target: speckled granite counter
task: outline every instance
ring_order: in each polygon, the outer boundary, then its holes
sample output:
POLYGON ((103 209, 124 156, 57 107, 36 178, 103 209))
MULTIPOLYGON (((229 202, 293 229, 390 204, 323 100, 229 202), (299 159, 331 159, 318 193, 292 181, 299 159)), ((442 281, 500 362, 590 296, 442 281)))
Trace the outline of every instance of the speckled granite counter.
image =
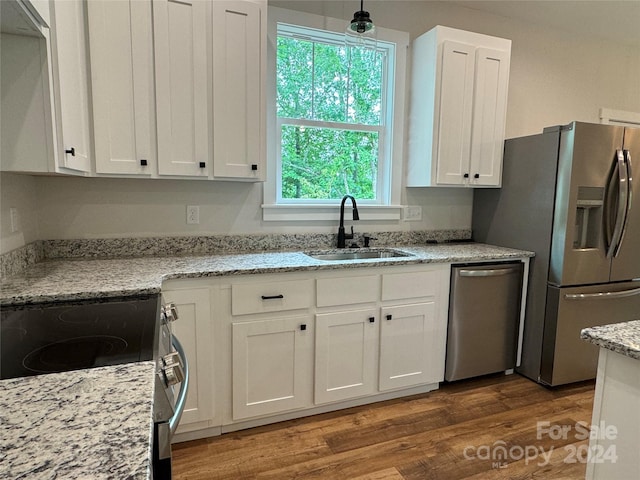
POLYGON ((149 361, 73 372, 59 373, 0 381, 0 479, 27 479, 31 480, 61 478, 68 479, 149 479, 151 446, 153 424, 152 411, 155 371, 155 362, 149 361))
POLYGON ((583 329, 581 332, 581 338, 601 347, 634 359, 640 360, 640 320, 631 321, 583 329))
POLYGON ((0 303, 4 305, 146 294, 159 292, 163 280, 182 278, 193 278, 228 275, 335 269, 427 263, 452 263, 530 257, 534 253, 519 250, 474 243, 394 247, 412 255, 407 257, 337 261, 316 260, 300 252, 287 252, 217 255, 81 260, 53 260, 37 263, 23 272, 4 279, 0 289, 0 303))
MULTIPOLYGON (((148 478, 153 390, 153 362, 144 363, 0 381, 0 471, 0 478, 92 478, 148 478)), ((336 269, 428 263, 456 263, 482 261, 495 259, 506 260, 533 256, 532 252, 472 243, 395 247, 413 256, 392 258, 337 261, 317 260, 300 252, 291 252, 105 259, 66 259, 42 261, 31 266, 22 272, 3 279, 0 292, 0 304, 6 305, 138 295, 160 292, 163 280, 231 275, 336 269)))

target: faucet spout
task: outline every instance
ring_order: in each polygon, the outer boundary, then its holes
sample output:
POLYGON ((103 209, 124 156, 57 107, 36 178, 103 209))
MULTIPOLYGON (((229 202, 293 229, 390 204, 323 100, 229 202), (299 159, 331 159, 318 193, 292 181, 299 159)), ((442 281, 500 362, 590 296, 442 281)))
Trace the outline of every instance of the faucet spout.
POLYGON ((352 219, 355 221, 359 220, 359 215, 355 198, 350 195, 344 195, 341 202, 340 211, 340 220, 339 224, 337 244, 337 248, 345 248, 345 239, 354 239, 353 228, 351 226, 351 234, 345 234, 344 223, 344 213, 345 203, 347 199, 350 199, 352 204, 353 209, 352 214, 352 219))

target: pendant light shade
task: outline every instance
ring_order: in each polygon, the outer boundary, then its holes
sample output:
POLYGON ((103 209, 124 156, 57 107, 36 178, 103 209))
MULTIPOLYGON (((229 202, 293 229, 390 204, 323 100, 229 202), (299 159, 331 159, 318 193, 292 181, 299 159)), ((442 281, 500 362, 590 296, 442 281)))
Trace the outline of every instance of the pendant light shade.
POLYGON ((354 16, 350 23, 347 27, 345 36, 347 45, 356 46, 375 49, 377 42, 377 34, 375 26, 368 12, 363 10, 363 0, 361 0, 360 10, 354 13, 354 16))

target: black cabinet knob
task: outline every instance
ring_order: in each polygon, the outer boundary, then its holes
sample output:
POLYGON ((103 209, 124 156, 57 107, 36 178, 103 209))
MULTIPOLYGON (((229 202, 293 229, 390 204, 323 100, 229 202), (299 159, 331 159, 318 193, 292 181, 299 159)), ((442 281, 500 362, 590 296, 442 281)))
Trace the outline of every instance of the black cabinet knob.
POLYGON ((251 166, 251 170, 253 171, 257 171, 258 169, 258 165, 256 164, 252 164, 251 166))
POLYGON ((474 173, 474 178, 477 179, 481 176, 477 173, 475 175, 474 173))
POLYGON ((75 147, 71 147, 70 149, 66 149, 65 152, 65 154, 70 154, 75 157, 75 147))
POLYGON ((199 168, 204 168, 206 167, 206 163, 204 162, 199 162, 199 168))
POLYGON ((469 178, 469 174, 468 173, 464 173, 463 177, 465 178, 469 178))
POLYGON ((370 323, 374 323, 375 321, 375 317, 369 317, 369 319, 368 319, 370 323))
POLYGON ((140 165, 143 166, 147 166, 148 164, 147 160, 145 159, 141 159, 140 161, 140 165))
POLYGON ((300 326, 300 330, 303 331, 305 331, 307 327, 307 325, 305 324, 301 324, 300 326))
POLYGON ((386 317, 387 320, 392 320, 392 318, 393 318, 391 314, 387 314, 386 317))

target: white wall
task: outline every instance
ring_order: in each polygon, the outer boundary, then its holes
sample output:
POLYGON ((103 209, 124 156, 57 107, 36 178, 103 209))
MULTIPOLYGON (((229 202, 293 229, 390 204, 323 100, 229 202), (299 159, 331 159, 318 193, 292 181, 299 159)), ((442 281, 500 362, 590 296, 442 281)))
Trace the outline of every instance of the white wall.
MULTIPOLYGON (((285 225, 261 222, 262 185, 258 184, 189 181, 100 179, 45 177, 30 178, 3 174, 0 200, 2 207, 2 252, 37 238, 45 239, 120 236, 143 236, 163 234, 182 234, 334 231, 334 223, 285 225), (29 223, 22 235, 7 235, 8 207, 21 204, 22 217, 29 223), (200 205, 201 225, 185 225, 185 208, 188 204, 200 205)), ((389 28, 408 31, 412 38, 439 24, 512 39, 511 73, 507 117, 507 137, 538 133, 543 127, 575 120, 597 122, 600 107, 640 112, 640 56, 637 49, 593 38, 577 36, 561 30, 545 28, 440 2, 404 1, 367 1, 366 5, 376 23, 389 28)), ((472 191, 467 189, 423 189, 405 189, 402 202, 423 207, 423 222, 367 224, 361 221, 355 228, 361 232, 382 230, 471 228, 472 191)), ((360 2, 325 1, 271 1, 276 5, 349 20, 360 2)))
POLYGON ((0 253, 4 253, 32 242, 40 238, 38 228, 37 179, 30 175, 0 174, 0 253), (16 208, 18 213, 18 231, 11 232, 10 208, 16 208))

